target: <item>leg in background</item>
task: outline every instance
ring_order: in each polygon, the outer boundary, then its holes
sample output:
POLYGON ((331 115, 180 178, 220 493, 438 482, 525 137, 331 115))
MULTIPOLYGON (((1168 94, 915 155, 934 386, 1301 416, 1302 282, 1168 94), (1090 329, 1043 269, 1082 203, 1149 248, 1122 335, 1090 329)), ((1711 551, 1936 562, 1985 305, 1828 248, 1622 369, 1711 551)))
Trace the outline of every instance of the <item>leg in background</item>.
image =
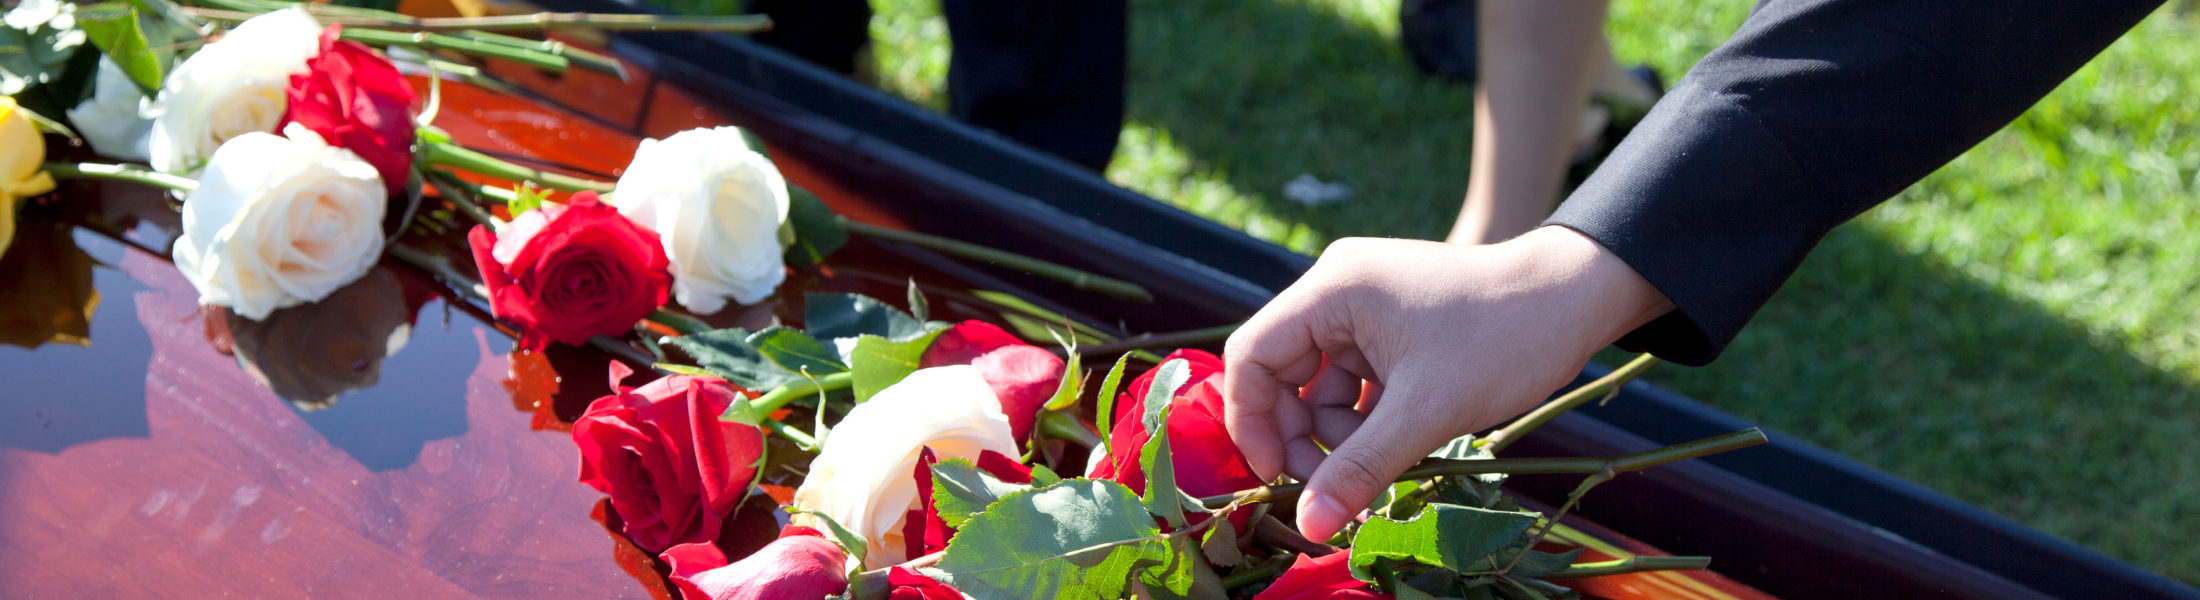
POLYGON ((1464 206, 1447 242, 1470 244, 1495 243, 1533 229, 1548 215, 1579 133, 1590 90, 1613 62, 1602 33, 1607 7, 1606 0, 1481 0, 1478 26, 1481 49, 1471 176, 1464 206))
POLYGON ((1095 170, 1104 170, 1115 150, 1123 122, 1127 52, 1127 0, 941 0, 953 43, 948 82, 951 111, 956 117, 1095 170))

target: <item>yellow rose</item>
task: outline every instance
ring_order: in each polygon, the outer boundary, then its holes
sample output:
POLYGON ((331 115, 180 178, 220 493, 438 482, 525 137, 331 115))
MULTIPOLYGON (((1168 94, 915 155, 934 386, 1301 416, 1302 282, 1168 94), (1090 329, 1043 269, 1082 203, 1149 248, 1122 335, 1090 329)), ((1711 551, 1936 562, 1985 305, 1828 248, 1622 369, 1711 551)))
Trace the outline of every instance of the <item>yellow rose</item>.
POLYGON ((38 129, 19 109, 13 98, 0 95, 0 256, 4 254, 14 237, 16 226, 16 213, 20 199, 51 191, 55 186, 53 179, 40 168, 44 160, 45 148, 42 136, 38 129))

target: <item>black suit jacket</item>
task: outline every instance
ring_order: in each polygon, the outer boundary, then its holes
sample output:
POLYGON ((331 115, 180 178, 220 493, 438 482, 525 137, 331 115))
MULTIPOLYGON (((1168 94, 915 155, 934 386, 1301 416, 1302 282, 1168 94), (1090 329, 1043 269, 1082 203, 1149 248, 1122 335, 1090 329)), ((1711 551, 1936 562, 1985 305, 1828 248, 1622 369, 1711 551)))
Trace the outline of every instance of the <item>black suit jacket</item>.
POLYGON ((2162 3, 2158 0, 1764 0, 1733 37, 1695 66, 1547 222, 1578 230, 1609 248, 1673 301, 1678 309, 1622 338, 1621 345, 1689 365, 1707 364, 1722 350, 1829 230, 1899 192, 2006 125, 2162 3))

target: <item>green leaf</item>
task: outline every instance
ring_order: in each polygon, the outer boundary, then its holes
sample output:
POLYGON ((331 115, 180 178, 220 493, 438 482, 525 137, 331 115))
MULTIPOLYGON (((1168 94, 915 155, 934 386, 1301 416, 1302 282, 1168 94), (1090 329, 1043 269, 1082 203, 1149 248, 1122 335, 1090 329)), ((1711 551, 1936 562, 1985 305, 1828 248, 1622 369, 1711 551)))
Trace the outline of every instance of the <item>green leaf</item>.
POLYGON ((847 371, 847 366, 842 363, 838 353, 801 331, 790 328, 774 326, 748 336, 747 343, 773 363, 791 373, 807 373, 811 376, 820 376, 847 371))
POLYGON ((1158 431, 1166 422, 1162 409, 1172 404, 1176 391, 1189 380, 1188 360, 1178 359, 1169 361, 1158 367, 1144 402, 1144 411, 1143 424, 1148 432, 1158 431))
POLYGON ((705 369, 674 363, 663 362, 653 363, 652 367, 656 369, 666 371, 676 375, 705 376, 715 377, 715 374, 705 369))
MULTIPOLYGON (((1099 429, 1098 433, 1102 440, 1110 439, 1110 429, 1116 418, 1114 407, 1116 400, 1116 393, 1123 376, 1126 365, 1131 355, 1126 352, 1115 364, 1103 380, 1098 393, 1098 404, 1096 414, 1096 419, 1099 429)), ((1105 452, 1105 443, 1094 451, 1105 452)))
MULTIPOLYGON (((1526 555, 1519 558, 1508 573, 1513 576, 1532 577, 1543 577, 1567 570, 1584 550, 1579 548, 1562 553, 1550 553, 1528 549, 1526 555)), ((1502 565, 1512 562, 1512 553, 1506 553, 1497 563, 1502 565)))
POLYGON ((1055 471, 1042 464, 1033 464, 1031 467, 1034 487, 1045 487, 1063 480, 1055 471))
MULTIPOLYGON (((1172 529, 1185 527, 1186 520, 1178 498, 1181 493, 1176 486, 1167 427, 1149 429, 1152 434, 1141 450, 1140 463, 1146 477, 1146 488, 1141 503, 1149 513, 1166 521, 1172 529)), ((1171 409, 1166 402, 1158 416, 1164 424, 1171 409)), ((1148 423, 1154 419, 1149 416, 1148 423)))
POLYGON ((670 342, 692 356, 701 368, 734 384, 752 390, 770 390, 801 379, 799 375, 780 367, 747 342, 750 332, 740 328, 727 328, 672 338, 670 342))
POLYGON ((1451 440, 1427 456, 1431 458, 1454 460, 1466 460, 1495 458, 1487 448, 1475 446, 1476 437, 1470 434, 1451 440))
MULTIPOLYGON (((1147 557, 1156 564, 1142 572, 1141 580, 1146 586, 1146 591, 1158 600, 1226 600, 1228 595, 1220 579, 1209 566, 1204 556, 1188 536, 1170 539, 1167 553, 1147 557)), ((1218 529, 1231 529, 1226 524, 1218 529)))
POLYGON ((865 558, 867 546, 865 540, 859 535, 845 528, 829 516, 817 511, 791 507, 786 510, 793 513, 808 514, 813 516, 824 523, 835 537, 837 542, 856 564, 861 564, 865 558))
POLYGON ((1236 566, 1244 563, 1247 559, 1240 550, 1235 527, 1228 522, 1212 524, 1202 538, 1201 553, 1210 563, 1222 566, 1236 566))
POLYGON ((929 321, 930 311, 928 301, 913 278, 908 279, 907 300, 912 316, 919 321, 929 321))
POLYGON ((849 234, 837 215, 819 198, 799 186, 789 184, 790 200, 788 223, 795 235, 793 242, 785 256, 788 262, 799 265, 817 265, 847 242, 849 234))
POLYGON ((1081 356, 1071 347, 1067 353, 1063 375, 1054 394, 1043 406, 1044 410, 1070 410, 1081 398, 1086 374, 1082 367, 1081 356))
POLYGON ((894 341, 909 341, 930 332, 932 328, 888 304, 871 297, 853 294, 809 292, 805 294, 805 330, 817 339, 831 339, 875 335, 894 341))
POLYGON ((529 211, 539 209, 546 201, 546 193, 525 182, 516 183, 513 189, 515 198, 506 205, 514 218, 529 211))
POLYGON ((932 343, 945 330, 937 330, 905 342, 895 342, 876 335, 866 335, 859 337, 849 357, 849 368, 852 373, 852 388, 857 403, 865 402, 873 395, 900 381, 919 368, 922 356, 932 343))
POLYGON ((1159 540, 1156 526, 1129 488, 1111 480, 1067 479, 1052 486, 1017 492, 1002 498, 968 522, 950 542, 939 565, 925 573, 979 600, 1018 600, 1030 598, 1111 599, 1123 597, 1135 572, 1171 552, 1167 544, 1159 540))
POLYGON ((1350 563, 1355 572, 1363 572, 1379 558, 1414 562, 1460 572, 1491 569, 1490 555, 1514 541, 1538 520, 1537 514, 1524 512, 1503 512, 1446 504, 1431 504, 1414 518, 1403 522, 1379 517, 1368 520, 1353 538, 1350 563))
POLYGON ((978 469, 968 459, 950 458, 931 465, 934 482, 933 502, 947 526, 959 528, 973 517, 985 511, 987 507, 1004 496, 1034 487, 1004 482, 978 469))
POLYGON ((140 29, 137 10, 130 3, 111 2, 79 7, 75 14, 80 27, 85 31, 90 41, 138 85, 141 91, 149 97, 157 95, 163 80, 163 66, 140 29))

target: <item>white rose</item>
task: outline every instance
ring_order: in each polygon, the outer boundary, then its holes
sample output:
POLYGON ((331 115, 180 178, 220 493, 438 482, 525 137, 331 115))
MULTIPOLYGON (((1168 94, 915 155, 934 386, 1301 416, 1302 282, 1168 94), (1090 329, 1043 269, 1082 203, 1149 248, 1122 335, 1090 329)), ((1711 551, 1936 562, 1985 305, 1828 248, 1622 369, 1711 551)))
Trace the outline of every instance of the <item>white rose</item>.
MULTIPOLYGON (((867 541, 866 568, 880 568, 908 561, 902 531, 907 512, 920 508, 913 474, 922 449, 929 446, 939 459, 962 458, 975 461, 984 449, 1016 457, 1016 444, 1007 421, 990 387, 973 366, 961 365, 918 370, 851 410, 832 431, 793 500, 795 507, 822 512, 867 541)), ((826 530, 807 515, 796 515, 795 522, 826 530)))
POLYGON ((383 242, 381 226, 387 207, 387 193, 375 168, 347 149, 331 146, 309 130, 295 124, 285 129, 288 138, 257 132, 243 134, 216 149, 183 208, 184 235, 174 243, 175 264, 199 292, 203 304, 228 306, 238 315, 257 321, 277 309, 321 300, 339 288, 365 275, 379 259, 383 242))
POLYGON ((101 57, 93 96, 66 112, 75 129, 100 155, 121 160, 143 162, 149 160, 149 140, 155 114, 154 105, 123 70, 108 58, 101 57))
POLYGON ((242 23, 219 40, 205 46, 170 72, 159 94, 158 109, 149 144, 149 164, 159 171, 194 175, 222 143, 251 132, 272 133, 287 109, 285 90, 291 75, 308 72, 306 61, 318 54, 321 25, 305 10, 295 7, 259 15, 242 23))
POLYGON ((658 232, 674 276, 673 293, 680 304, 701 315, 721 311, 729 297, 740 304, 756 304, 772 294, 784 280, 783 249, 777 234, 788 215, 790 200, 785 179, 767 158, 750 149, 737 127, 687 130, 660 140, 643 141, 608 202, 630 219, 658 232))

